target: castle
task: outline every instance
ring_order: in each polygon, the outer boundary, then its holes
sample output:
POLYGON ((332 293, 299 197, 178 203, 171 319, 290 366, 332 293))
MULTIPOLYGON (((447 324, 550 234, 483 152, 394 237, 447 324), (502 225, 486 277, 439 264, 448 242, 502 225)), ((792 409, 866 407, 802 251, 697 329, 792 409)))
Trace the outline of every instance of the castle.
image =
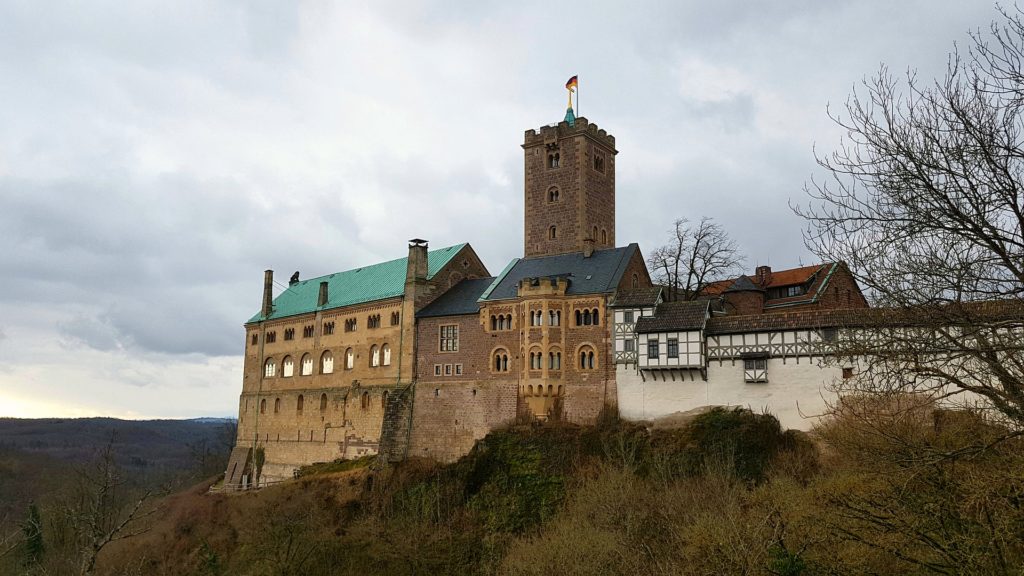
POLYGON ((615 410, 626 419, 648 419, 710 405, 747 405, 770 408, 787 427, 808 428, 824 406, 823 383, 849 375, 852 367, 819 363, 840 320, 835 311, 868 306, 845 264, 833 263, 776 272, 760 266, 753 275, 711 285, 697 301, 665 302, 665 291, 653 283, 638 245, 617 246, 615 228, 616 138, 570 111, 564 122, 526 131, 522 146, 525 172, 523 254, 493 276, 468 243, 432 250, 423 239, 409 241, 407 257, 307 280, 293 276, 287 289, 273 297, 273 271, 265 271, 262 309, 245 324, 245 355, 236 444, 226 470, 226 486, 244 487, 291 477, 298 465, 379 453, 391 461, 413 456, 449 461, 464 454, 489 431, 524 418, 592 424, 603 410, 615 410))

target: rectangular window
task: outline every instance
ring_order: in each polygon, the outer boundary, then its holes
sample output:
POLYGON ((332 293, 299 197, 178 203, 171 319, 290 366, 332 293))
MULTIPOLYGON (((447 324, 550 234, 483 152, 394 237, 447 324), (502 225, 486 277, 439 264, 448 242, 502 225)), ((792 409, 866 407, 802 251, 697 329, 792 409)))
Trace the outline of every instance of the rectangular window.
POLYGON ((294 328, 289 328, 284 331, 284 340, 289 341, 294 339, 294 328))
POLYGON ((795 286, 791 286, 786 289, 786 296, 789 297, 802 295, 804 292, 803 287, 799 285, 795 286))
POLYGON ((626 324, 630 324, 634 323, 634 311, 630 310, 628 310, 624 312, 624 323, 626 324))
POLYGON ((647 344, 648 344, 648 349, 647 354, 649 359, 657 359, 659 355, 659 342, 656 340, 649 340, 647 344))
POLYGON ((629 352, 634 352, 635 350, 635 341, 632 339, 627 339, 624 343, 624 351, 629 352))
POLYGON ((837 328, 823 328, 822 331, 822 340, 826 342, 835 342, 837 335, 837 328))
POLYGON ((667 340, 667 354, 668 358, 678 358, 679 354, 679 350, 678 339, 671 338, 667 340))
POLYGON ((462 375, 463 373, 463 365, 461 364, 455 364, 454 366, 456 375, 462 375))
POLYGON ((844 367, 842 370, 842 378, 844 379, 848 379, 853 378, 854 374, 854 369, 851 367, 844 367))
POLYGON ((451 352, 458 351, 458 325, 445 325, 440 327, 439 332, 439 350, 442 352, 451 352))
POLYGON ((312 337, 314 334, 314 327, 313 325, 309 325, 304 327, 303 332, 303 337, 306 338, 312 337))
POLYGON ((748 358, 744 359, 744 377, 746 382, 751 383, 763 383, 768 382, 767 371, 767 358, 748 358))
POLYGON ((251 343, 252 345, 256 345, 258 342, 258 335, 254 333, 251 338, 251 343))
POLYGON ((444 375, 449 376, 453 374, 453 365, 451 364, 445 364, 444 367, 444 375))
POLYGON ((434 375, 439 377, 442 373, 442 366, 439 364, 435 364, 434 367, 434 375))

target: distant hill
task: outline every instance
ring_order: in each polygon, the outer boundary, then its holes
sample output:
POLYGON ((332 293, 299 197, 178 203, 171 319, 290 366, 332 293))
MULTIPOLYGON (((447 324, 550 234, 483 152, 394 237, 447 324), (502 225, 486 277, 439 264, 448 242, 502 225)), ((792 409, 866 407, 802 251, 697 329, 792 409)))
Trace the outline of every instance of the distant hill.
POLYGON ((56 418, 34 419, 0 418, 0 521, 5 515, 20 516, 29 500, 45 499, 48 494, 66 485, 66 477, 93 460, 109 442, 116 460, 134 484, 147 486, 191 476, 204 477, 222 470, 234 438, 234 421, 229 419, 207 418, 184 420, 123 420, 112 418, 56 418))

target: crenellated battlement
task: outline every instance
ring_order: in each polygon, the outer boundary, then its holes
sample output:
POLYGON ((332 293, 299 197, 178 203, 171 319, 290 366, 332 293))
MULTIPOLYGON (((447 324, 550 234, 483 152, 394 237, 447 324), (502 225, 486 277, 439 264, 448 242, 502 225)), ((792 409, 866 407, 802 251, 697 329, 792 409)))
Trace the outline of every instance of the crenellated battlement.
POLYGON ((615 137, 599 127, 595 124, 591 123, 584 117, 580 117, 575 120, 575 125, 571 126, 565 121, 541 127, 540 129, 530 129, 525 131, 523 148, 555 142, 562 139, 580 135, 584 135, 611 149, 613 153, 617 153, 615 146, 615 137))

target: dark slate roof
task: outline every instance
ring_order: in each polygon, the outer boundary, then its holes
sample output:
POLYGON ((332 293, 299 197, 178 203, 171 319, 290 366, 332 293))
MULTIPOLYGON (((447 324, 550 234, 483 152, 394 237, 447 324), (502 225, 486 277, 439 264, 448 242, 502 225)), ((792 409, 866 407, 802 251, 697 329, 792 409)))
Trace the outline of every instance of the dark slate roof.
POLYGON ((903 309, 891 308, 865 308, 809 310, 736 316, 713 316, 707 323, 706 334, 716 334, 762 332, 797 329, 845 328, 870 328, 874 327, 956 325, 975 326, 985 323, 1000 322, 1018 326, 1024 323, 1024 303, 1020 299, 954 304, 940 304, 903 309))
POLYGON ((569 278, 568 295, 595 294, 613 292, 618 285, 633 254, 639 253, 639 246, 634 243, 624 247, 595 251, 588 259, 580 252, 524 259, 513 260, 503 273, 499 276, 480 299, 488 301, 516 298, 518 283, 525 278, 539 278, 560 277, 569 278))
POLYGON ((703 329, 709 313, 710 300, 699 300, 695 301, 681 301, 658 304, 653 316, 645 316, 637 319, 636 333, 668 332, 672 331, 695 330, 703 329))
POLYGON ((474 314, 479 311, 478 300, 483 293, 494 281, 493 277, 478 279, 464 279, 421 310, 416 314, 417 318, 474 314))
POLYGON ((647 288, 640 288, 618 291, 615 295, 612 307, 629 307, 633 308, 648 307, 656 305, 661 295, 662 289, 659 285, 647 288))
POLYGON ((740 276, 723 292, 752 291, 764 292, 764 289, 755 284, 748 276, 740 276))

